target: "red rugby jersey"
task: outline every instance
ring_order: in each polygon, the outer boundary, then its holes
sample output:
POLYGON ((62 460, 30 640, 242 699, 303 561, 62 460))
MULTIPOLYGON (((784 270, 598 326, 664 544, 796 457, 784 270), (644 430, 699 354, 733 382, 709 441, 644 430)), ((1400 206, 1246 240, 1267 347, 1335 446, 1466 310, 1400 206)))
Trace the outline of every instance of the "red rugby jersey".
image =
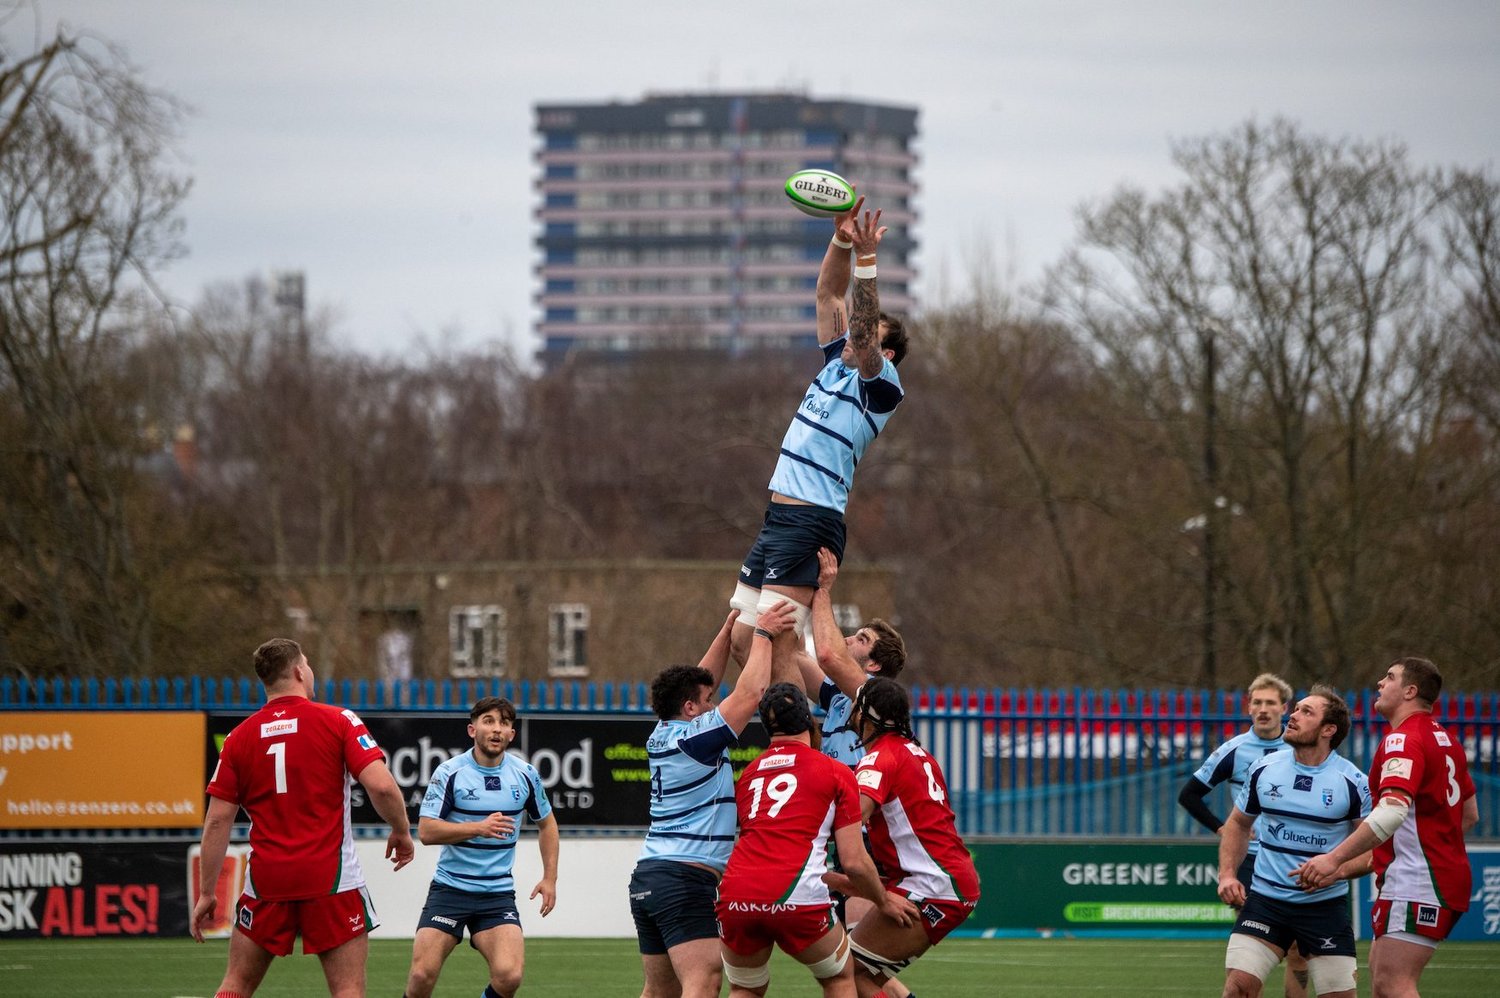
POLYGON ((245 889, 252 896, 276 900, 291 900, 336 893, 363 886, 364 880, 353 846, 349 813, 352 778, 383 755, 360 718, 352 711, 310 701, 300 696, 287 696, 274 699, 234 728, 227 737, 206 793, 239 806, 249 815, 251 851, 245 889))
POLYGON ((1425 711, 1414 713, 1384 736, 1375 754, 1370 771, 1371 794, 1378 801, 1381 792, 1394 787, 1406 791, 1414 801, 1405 820, 1392 837, 1374 848, 1373 857, 1380 899, 1425 902, 1458 911, 1468 910, 1473 877, 1464 844, 1462 824, 1463 801, 1476 794, 1461 744, 1425 711))
POLYGON ((976 901, 979 897, 979 881, 972 859, 956 829, 945 780, 936 760, 917 743, 890 732, 875 739, 855 770, 860 793, 874 800, 878 807, 867 822, 872 854, 883 870, 887 887, 914 898, 976 901))
POLYGON ((820 878, 826 871, 827 843, 835 828, 860 824, 859 798, 852 770, 809 746, 797 741, 777 741, 746 768, 736 783, 736 801, 740 831, 719 890, 720 899, 793 905, 830 905, 830 893, 820 878))

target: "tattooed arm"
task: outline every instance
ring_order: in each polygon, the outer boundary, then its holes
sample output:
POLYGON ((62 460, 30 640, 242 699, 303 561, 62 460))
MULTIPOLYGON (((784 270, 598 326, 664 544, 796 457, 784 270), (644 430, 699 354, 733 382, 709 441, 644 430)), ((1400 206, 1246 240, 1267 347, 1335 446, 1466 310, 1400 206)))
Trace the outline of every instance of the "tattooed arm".
POLYGON ((856 204, 847 223, 841 224, 841 232, 854 243, 856 268, 849 324, 849 346, 861 375, 866 378, 875 378, 883 368, 884 360, 880 345, 880 310, 876 278, 873 274, 879 242, 887 230, 879 224, 881 212, 858 214, 860 205, 856 204), (859 277, 857 271, 865 266, 871 269, 871 277, 859 277))
MULTIPOLYGON (((852 268, 852 249, 839 247, 830 240, 819 274, 816 287, 816 311, 817 337, 820 347, 844 336, 847 328, 848 318, 845 301, 852 268)), ((846 228, 864 200, 861 196, 849 212, 836 217, 835 237, 847 242, 850 238, 846 228)))

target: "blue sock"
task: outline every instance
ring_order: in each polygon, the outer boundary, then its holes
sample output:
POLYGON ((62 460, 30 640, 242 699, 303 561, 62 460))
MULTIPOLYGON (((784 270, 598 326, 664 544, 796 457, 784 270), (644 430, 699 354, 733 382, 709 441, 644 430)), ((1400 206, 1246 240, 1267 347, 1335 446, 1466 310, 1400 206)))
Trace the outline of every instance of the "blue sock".
POLYGON ((492 986, 487 985, 479 998, 505 998, 494 990, 492 986))

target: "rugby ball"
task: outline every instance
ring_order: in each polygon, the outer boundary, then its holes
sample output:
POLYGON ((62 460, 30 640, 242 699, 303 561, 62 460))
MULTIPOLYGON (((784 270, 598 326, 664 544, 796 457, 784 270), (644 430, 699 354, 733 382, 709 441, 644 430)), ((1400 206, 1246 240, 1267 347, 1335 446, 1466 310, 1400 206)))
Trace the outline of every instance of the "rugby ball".
POLYGON ((838 174, 823 170, 809 169, 795 172, 785 182, 784 191, 794 206, 807 215, 820 218, 831 218, 852 208, 856 200, 854 186, 838 174))

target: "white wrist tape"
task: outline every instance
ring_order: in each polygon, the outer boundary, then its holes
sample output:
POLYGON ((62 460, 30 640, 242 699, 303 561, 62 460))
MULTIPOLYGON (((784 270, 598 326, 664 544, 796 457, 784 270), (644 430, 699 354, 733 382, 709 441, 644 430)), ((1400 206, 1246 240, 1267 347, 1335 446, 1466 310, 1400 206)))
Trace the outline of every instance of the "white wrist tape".
POLYGON ((1390 838, 1405 820, 1409 811, 1409 803, 1403 799, 1391 797, 1383 797, 1372 810, 1365 822, 1377 836, 1377 842, 1383 842, 1390 838))
POLYGON ((852 241, 846 240, 841 238, 837 234, 832 237, 831 241, 833 245, 841 249, 847 250, 852 249, 853 245, 852 241))
POLYGON ((876 277, 877 269, 876 265, 873 264, 869 265, 860 265, 855 267, 853 271, 853 276, 857 279, 872 279, 876 277))

